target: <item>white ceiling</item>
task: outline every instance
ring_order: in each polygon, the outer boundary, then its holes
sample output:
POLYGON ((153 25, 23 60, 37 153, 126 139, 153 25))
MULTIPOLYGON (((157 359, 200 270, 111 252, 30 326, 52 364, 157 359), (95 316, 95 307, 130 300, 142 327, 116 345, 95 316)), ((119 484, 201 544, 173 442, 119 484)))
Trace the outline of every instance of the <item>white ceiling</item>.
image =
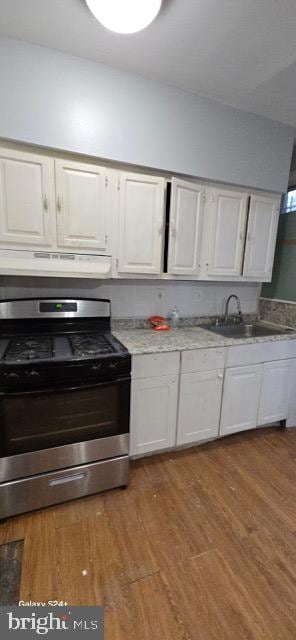
POLYGON ((0 34, 29 41, 130 71, 203 95, 211 97, 222 102, 296 126, 296 0, 163 0, 163 8, 155 22, 144 31, 133 35, 118 35, 104 29, 91 14, 83 0, 0 0, 0 34))

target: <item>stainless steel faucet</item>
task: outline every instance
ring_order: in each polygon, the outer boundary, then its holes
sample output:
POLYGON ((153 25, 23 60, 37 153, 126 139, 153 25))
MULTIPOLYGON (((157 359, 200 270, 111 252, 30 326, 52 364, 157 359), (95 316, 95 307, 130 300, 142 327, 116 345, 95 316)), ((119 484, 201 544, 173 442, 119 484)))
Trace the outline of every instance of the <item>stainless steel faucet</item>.
POLYGON ((225 312, 224 319, 224 323, 227 324, 229 315, 229 304, 232 298, 234 298, 236 300, 237 306, 237 310, 240 323, 241 322, 243 322, 243 317, 241 307, 241 303, 239 297, 235 294, 231 294, 228 298, 226 302, 225 312))

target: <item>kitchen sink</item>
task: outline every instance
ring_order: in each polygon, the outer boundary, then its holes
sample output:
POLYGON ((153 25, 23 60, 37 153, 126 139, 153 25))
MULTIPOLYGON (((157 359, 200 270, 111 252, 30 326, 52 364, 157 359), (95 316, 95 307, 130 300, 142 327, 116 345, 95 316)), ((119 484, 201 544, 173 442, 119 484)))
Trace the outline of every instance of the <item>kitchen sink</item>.
POLYGON ((203 328, 219 335, 235 339, 270 336, 283 335, 293 333, 293 330, 276 328, 260 323, 249 324, 241 323, 243 324, 225 325, 205 325, 203 328))

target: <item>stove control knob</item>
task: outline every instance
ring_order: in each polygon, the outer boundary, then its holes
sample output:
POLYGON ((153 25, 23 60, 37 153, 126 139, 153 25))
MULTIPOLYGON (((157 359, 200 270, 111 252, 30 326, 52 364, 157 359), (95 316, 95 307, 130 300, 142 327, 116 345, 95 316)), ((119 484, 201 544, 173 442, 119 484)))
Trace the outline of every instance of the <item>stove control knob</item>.
POLYGON ((34 378, 40 377, 40 373, 39 372, 34 370, 29 370, 31 371, 27 371, 26 374, 27 377, 34 378))
POLYGON ((102 367, 102 365, 100 364, 96 364, 91 366, 91 370, 94 372, 100 371, 102 367))
POLYGON ((13 372, 6 374, 6 379, 10 381, 15 381, 19 380, 20 377, 18 373, 13 372))
POLYGON ((114 363, 110 363, 109 366, 110 369, 114 369, 118 368, 118 362, 112 362, 114 363))

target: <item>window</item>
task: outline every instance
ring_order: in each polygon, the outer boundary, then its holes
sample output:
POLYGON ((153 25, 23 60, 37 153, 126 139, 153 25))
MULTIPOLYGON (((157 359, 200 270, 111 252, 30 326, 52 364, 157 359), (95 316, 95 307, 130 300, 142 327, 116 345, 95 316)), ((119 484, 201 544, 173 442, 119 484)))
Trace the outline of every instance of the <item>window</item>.
POLYGON ((294 189, 289 190, 285 196, 284 195, 283 202, 282 213, 296 213, 296 188, 292 188, 294 189))

